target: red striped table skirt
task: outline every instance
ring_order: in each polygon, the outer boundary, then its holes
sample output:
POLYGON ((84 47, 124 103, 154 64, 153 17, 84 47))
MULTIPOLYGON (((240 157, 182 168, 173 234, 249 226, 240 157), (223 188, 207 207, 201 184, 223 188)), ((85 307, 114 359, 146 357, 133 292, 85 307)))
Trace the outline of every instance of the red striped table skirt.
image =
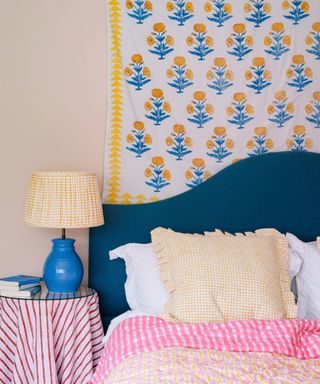
POLYGON ((103 348, 102 344, 103 330, 99 311, 98 296, 95 292, 93 295, 79 298, 64 300, 22 300, 11 298, 0 297, 0 384, 12 383, 16 384, 77 384, 88 383, 100 357, 103 348))

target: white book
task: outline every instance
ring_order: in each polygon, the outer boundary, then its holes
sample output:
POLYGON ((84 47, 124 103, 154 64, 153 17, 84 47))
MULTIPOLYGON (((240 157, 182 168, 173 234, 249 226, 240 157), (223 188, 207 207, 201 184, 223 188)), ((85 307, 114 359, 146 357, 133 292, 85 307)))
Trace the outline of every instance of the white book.
POLYGON ((0 282, 0 291, 6 291, 10 290, 11 291, 15 291, 17 292, 22 290, 25 289, 34 287, 39 286, 39 285, 38 281, 37 283, 33 283, 20 286, 14 286, 2 285, 0 282))
POLYGON ((30 298, 34 296, 36 294, 41 291, 41 287, 39 284, 38 286, 21 290, 20 291, 10 290, 4 290, 0 291, 0 296, 8 297, 13 298, 30 298))

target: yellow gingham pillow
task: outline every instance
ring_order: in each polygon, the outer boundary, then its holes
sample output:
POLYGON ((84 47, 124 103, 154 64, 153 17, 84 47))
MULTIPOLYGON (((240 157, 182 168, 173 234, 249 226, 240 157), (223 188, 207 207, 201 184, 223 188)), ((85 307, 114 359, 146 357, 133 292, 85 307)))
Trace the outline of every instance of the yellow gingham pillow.
POLYGON ((245 319, 279 319, 289 317, 286 306, 283 299, 280 279, 278 251, 279 247, 277 238, 273 236, 208 236, 177 233, 163 228, 157 228, 151 232, 153 246, 158 258, 161 278, 165 285, 170 295, 163 317, 165 320, 191 323, 245 319))

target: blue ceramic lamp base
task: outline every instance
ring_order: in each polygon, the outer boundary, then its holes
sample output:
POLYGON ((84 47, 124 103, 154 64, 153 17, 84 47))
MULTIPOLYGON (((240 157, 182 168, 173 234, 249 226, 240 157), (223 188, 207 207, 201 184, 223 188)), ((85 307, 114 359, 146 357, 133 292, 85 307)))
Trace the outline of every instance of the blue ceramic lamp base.
POLYGON ((75 250, 74 246, 75 240, 67 238, 52 239, 53 246, 52 250, 45 262, 43 272, 43 278, 47 287, 50 292, 76 292, 81 284, 83 277, 83 266, 79 257, 75 250))

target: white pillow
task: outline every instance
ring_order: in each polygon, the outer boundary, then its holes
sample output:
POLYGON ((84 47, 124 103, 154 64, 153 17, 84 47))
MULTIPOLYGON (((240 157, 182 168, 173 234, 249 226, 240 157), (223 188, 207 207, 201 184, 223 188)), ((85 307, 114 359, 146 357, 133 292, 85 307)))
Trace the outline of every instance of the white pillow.
POLYGON ((297 317, 301 319, 307 319, 320 320, 320 252, 317 248, 316 242, 305 243, 292 234, 287 233, 286 236, 289 243, 289 249, 288 270, 291 280, 296 276, 298 296, 298 310, 297 317))
POLYGON ((144 244, 128 243, 109 252, 110 260, 121 258, 125 260, 127 279, 125 285, 125 290, 127 301, 131 309, 145 312, 154 315, 158 315, 164 312, 164 305, 166 304, 168 297, 167 292, 160 278, 160 274, 157 259, 151 244, 144 244))

